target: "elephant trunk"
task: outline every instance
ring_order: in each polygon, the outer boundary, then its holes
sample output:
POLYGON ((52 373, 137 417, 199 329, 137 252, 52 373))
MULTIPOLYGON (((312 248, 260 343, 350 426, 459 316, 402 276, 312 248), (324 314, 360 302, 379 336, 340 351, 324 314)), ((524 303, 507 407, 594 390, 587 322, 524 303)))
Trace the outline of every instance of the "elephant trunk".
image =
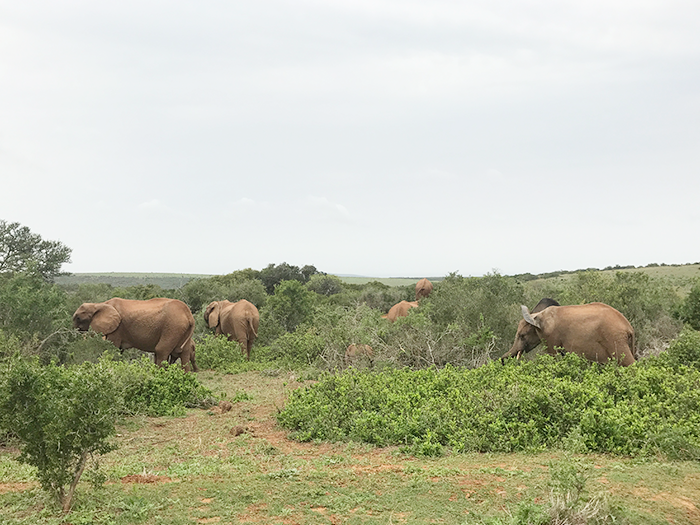
POLYGON ((518 349, 515 345, 500 358, 502 364, 505 364, 506 359, 513 357, 514 357, 519 360, 522 354, 522 349, 518 349))

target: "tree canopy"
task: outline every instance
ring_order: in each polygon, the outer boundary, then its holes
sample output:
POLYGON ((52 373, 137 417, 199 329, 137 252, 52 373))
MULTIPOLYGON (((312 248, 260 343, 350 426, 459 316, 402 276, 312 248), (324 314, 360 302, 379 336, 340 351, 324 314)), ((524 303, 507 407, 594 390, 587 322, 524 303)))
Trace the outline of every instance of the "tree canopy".
POLYGON ((31 232, 29 228, 16 222, 10 223, 4 220, 0 220, 0 274, 23 272, 30 272, 39 274, 45 279, 49 281, 60 275, 64 275, 68 272, 61 272, 61 265, 69 262, 72 250, 59 241, 50 241, 42 239, 40 235, 31 232))

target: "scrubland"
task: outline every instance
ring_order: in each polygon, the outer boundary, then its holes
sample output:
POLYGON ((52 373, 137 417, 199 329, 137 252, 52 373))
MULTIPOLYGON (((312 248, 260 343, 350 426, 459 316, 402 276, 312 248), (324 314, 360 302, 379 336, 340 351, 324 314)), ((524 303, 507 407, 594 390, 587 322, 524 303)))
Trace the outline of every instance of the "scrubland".
POLYGON ((414 300, 412 285, 353 284, 307 267, 274 266, 191 280, 179 288, 164 289, 152 284, 117 287, 102 283, 54 285, 25 274, 0 278, 0 426, 3 446, 0 456, 0 515, 5 523, 513 523, 696 523, 700 521, 700 280, 687 268, 673 276, 632 269, 594 270, 546 277, 489 275, 476 278, 450 274, 435 283, 435 291, 405 318, 391 324, 380 316, 399 300, 414 300), (199 374, 185 374, 175 366, 157 370, 135 350, 120 352, 95 334, 79 335, 70 329, 70 315, 81 302, 105 300, 114 296, 141 299, 164 295, 184 300, 195 313, 199 374), (544 296, 568 305, 602 301, 620 310, 636 329, 638 362, 631 367, 591 364, 571 355, 553 358, 536 351, 522 360, 497 360, 511 346, 523 303, 531 307, 544 296), (253 301, 261 312, 260 330, 250 362, 244 361, 236 344, 208 333, 200 311, 213 299, 253 301), (83 456, 87 459, 68 515, 58 503, 83 456), (347 367, 343 354, 350 343, 371 345, 375 356, 347 367))

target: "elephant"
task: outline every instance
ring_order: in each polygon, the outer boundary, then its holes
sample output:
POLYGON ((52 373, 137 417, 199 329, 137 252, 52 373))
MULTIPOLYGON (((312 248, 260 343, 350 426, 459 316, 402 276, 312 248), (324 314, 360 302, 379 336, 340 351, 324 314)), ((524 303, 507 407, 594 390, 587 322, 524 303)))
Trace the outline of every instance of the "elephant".
POLYGON ((121 350, 135 348, 147 352, 154 353, 155 364, 160 366, 163 361, 173 362, 179 357, 184 370, 189 371, 190 361, 194 372, 198 371, 195 360, 195 346, 192 338, 195 322, 189 307, 180 300, 165 298, 155 298, 148 300, 129 300, 118 298, 113 298, 101 303, 83 303, 75 312, 72 318, 73 326, 81 331, 86 331, 90 328, 100 333, 121 350))
POLYGON ((369 361, 370 366, 371 365, 374 357, 374 352, 371 346, 366 344, 350 344, 346 350, 344 358, 346 366, 349 366, 355 363, 365 360, 369 361))
POLYGON ((521 306, 523 318, 519 323, 513 346, 502 356, 501 360, 515 356, 519 358, 523 353, 531 351, 541 343, 545 344, 547 353, 554 355, 561 351, 575 353, 593 362, 606 363, 612 360, 623 366, 634 364, 635 334, 630 322, 620 312, 608 305, 601 303, 593 303, 581 305, 560 306, 556 301, 543 299, 536 308, 543 306, 543 301, 552 301, 557 304, 547 304, 537 312, 530 313, 526 306, 521 306))
POLYGON ((433 290, 433 285, 427 278, 423 278, 417 282, 415 290, 415 296, 417 301, 422 298, 428 297, 433 290))
POLYGON ((182 363, 182 354, 187 352, 190 356, 190 362, 192 363, 194 372, 198 372, 198 368, 196 364, 195 357, 195 346, 194 341, 191 337, 182 349, 177 348, 169 355, 168 360, 169 364, 174 364, 179 357, 182 363))
POLYGON ((205 320, 210 328, 214 328, 217 335, 225 333, 230 341, 236 341, 240 343, 247 360, 250 360, 250 354, 252 346, 258 334, 259 320, 259 313, 257 308, 247 300, 243 299, 234 303, 227 300, 211 302, 205 310, 204 315, 205 320))
POLYGON ((391 323, 395 322, 398 317, 407 317, 409 309, 418 307, 418 302, 416 301, 411 302, 403 300, 391 307, 388 313, 381 317, 388 319, 391 323))

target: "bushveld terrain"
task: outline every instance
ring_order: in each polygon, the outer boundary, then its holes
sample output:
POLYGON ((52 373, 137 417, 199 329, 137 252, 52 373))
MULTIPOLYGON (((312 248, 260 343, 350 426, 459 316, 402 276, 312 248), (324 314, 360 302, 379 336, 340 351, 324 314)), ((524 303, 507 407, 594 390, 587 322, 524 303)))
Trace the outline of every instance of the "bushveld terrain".
POLYGON ((312 383, 293 372, 270 370, 228 374, 201 372, 198 377, 207 387, 231 400, 245 392, 249 398, 234 403, 230 411, 223 413, 215 409, 190 409, 181 417, 137 417, 125 419, 117 428, 116 450, 99 458, 102 486, 96 487, 90 477, 81 483, 76 509, 64 520, 48 496, 40 490, 31 469, 14 461, 16 449, 4 448, 0 457, 0 515, 6 524, 110 523, 121 524, 260 523, 305 524, 400 523, 511 523, 514 517, 527 512, 528 504, 548 504, 558 483, 573 491, 572 471, 584 481, 583 498, 603 496, 608 508, 627 524, 700 523, 700 469, 696 461, 670 461, 662 457, 633 458, 595 454, 574 454, 558 450, 537 453, 481 454, 451 454, 433 459, 402 453, 398 447, 377 447, 355 442, 296 442, 277 423, 276 416, 290 391, 312 383))
POLYGON ((416 278, 395 280, 342 278, 284 264, 219 276, 118 274, 120 281, 58 277, 56 283, 25 271, 0 276, 0 520, 7 524, 352 523, 426 523, 510 525, 568 523, 700 523, 700 265, 658 266, 514 276, 463 277, 453 273, 436 280, 434 292, 395 324, 381 318, 395 302, 414 299, 416 278), (522 303, 532 307, 542 297, 554 297, 564 305, 601 301, 620 309, 635 329, 638 363, 630 368, 595 365, 575 359, 543 357, 540 350, 501 366, 498 359, 512 345, 522 303), (71 328, 71 315, 82 302, 100 302, 115 296, 139 300, 159 296, 182 299, 195 314, 198 374, 184 374, 177 368, 156 369, 135 350, 119 352, 96 333, 78 334, 71 328), (260 309, 260 328, 250 362, 244 362, 237 344, 211 334, 202 313, 211 300, 246 298, 260 309), (70 513, 65 514, 55 497, 60 449, 43 446, 69 434, 88 439, 97 428, 103 433, 91 442, 92 459, 79 482, 70 513), (371 345, 374 359, 347 364, 343 356, 349 343, 371 345), (102 413, 116 424, 101 418, 99 428, 80 423, 102 413), (94 394, 108 401, 87 410, 94 394), (28 422, 36 420, 36 428, 17 419, 19 409, 28 422), (28 461, 28 442, 39 461, 28 461), (34 384, 31 392, 16 387, 34 384))

